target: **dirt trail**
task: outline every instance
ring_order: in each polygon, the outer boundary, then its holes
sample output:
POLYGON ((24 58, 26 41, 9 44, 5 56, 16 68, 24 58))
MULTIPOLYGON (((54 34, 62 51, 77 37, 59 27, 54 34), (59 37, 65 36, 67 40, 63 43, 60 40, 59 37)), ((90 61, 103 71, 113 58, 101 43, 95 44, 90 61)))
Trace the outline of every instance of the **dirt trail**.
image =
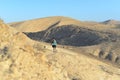
MULTIPOLYGON (((119 80, 120 78, 120 69, 116 68, 117 67, 112 67, 112 66, 98 60, 94 58, 90 57, 87 56, 82 54, 83 53, 78 53, 68 49, 57 47, 57 52, 55 53, 52 52, 52 47, 48 44, 46 47, 46 53, 45 53, 47 57, 48 61, 48 62, 60 65, 61 67, 62 65, 62 69, 67 71, 68 75, 71 78, 69 79, 84 80, 89 80, 87 79, 92 80, 119 80)), ((57 69, 57 66, 56 67, 57 69)))

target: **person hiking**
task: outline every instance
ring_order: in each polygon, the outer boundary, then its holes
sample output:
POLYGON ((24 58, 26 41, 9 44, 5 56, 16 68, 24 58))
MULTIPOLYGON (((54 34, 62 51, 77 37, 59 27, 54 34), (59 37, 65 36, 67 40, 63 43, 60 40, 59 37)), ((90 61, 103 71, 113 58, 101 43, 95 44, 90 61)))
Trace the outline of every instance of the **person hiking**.
POLYGON ((54 52, 56 52, 57 42, 53 37, 52 42, 53 53, 54 52))

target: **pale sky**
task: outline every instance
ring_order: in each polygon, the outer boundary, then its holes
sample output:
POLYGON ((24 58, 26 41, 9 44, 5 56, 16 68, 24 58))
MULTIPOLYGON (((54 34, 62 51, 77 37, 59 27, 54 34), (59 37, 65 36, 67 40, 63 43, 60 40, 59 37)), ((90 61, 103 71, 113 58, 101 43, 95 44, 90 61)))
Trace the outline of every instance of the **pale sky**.
POLYGON ((64 16, 73 18, 78 20, 85 21, 99 21, 97 22, 104 21, 110 19, 120 20, 120 0, 0 0, 0 18, 2 18, 6 23, 11 22, 22 21, 31 19, 42 18, 52 16, 64 16))

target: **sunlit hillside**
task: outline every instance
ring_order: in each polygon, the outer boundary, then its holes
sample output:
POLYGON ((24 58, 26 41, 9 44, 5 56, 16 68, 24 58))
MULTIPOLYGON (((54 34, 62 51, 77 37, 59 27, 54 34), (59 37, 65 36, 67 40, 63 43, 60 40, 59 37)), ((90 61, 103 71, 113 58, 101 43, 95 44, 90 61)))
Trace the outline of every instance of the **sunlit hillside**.
POLYGON ((49 17, 36 19, 23 21, 19 22, 10 23, 10 25, 14 27, 18 30, 22 32, 36 32, 40 31, 45 30, 51 26, 53 25, 57 26, 70 25, 74 25, 86 28, 88 28, 96 30, 96 29, 99 30, 105 30, 116 26, 112 25, 111 26, 109 25, 103 24, 96 22, 81 21, 73 19, 68 17, 57 16, 55 17, 49 17))
POLYGON ((41 42, 38 42, 31 40, 26 36, 22 33, 21 33, 10 27, 2 22, 0 22, 0 66, 1 71, 0 72, 0 79, 3 80, 119 80, 120 78, 120 69, 116 67, 111 64, 108 64, 94 58, 87 56, 83 55, 84 53, 82 52, 78 53, 70 50, 68 49, 58 47, 57 50, 57 52, 53 52, 51 47, 50 44, 41 42))
MULTIPOLYGON (((48 44, 53 37, 57 39, 58 44, 70 46, 79 47, 84 47, 84 51, 86 51, 86 49, 90 49, 85 53, 89 54, 93 54, 92 55, 115 63, 120 64, 120 49, 119 51, 120 43, 119 45, 120 39, 120 21, 112 20, 107 20, 103 22, 97 22, 85 21, 81 21, 66 17, 56 16, 58 17, 49 17, 37 19, 20 22, 14 23, 9 24, 17 30, 24 33, 30 38, 37 41, 41 41, 48 42, 48 44), (98 47, 93 47, 96 46, 98 47), (36 25, 38 26, 35 26, 36 25)), ((77 52, 79 49, 78 47, 78 49, 77 52)))

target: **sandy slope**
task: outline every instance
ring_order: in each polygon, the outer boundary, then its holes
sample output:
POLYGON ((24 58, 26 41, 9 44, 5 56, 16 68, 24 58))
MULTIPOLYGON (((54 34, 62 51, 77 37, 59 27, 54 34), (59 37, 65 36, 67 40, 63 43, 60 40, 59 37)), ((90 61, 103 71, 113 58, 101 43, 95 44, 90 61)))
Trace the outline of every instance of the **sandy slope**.
POLYGON ((18 22, 9 23, 10 26, 12 26, 18 30, 22 32, 36 32, 45 30, 54 24, 58 22, 59 23, 55 25, 58 27, 65 25, 74 25, 79 26, 85 28, 87 28, 95 30, 104 30, 108 29, 113 28, 116 26, 114 25, 100 24, 101 23, 93 22, 81 21, 73 19, 68 17, 58 16, 54 16, 52 17, 48 17, 36 19, 24 21, 18 22))
POLYGON ((60 72, 57 71, 61 70, 61 66, 60 68, 56 68, 56 71, 52 70, 51 70, 49 66, 55 66, 53 65, 49 65, 46 61, 45 57, 44 52, 41 47, 36 47, 36 42, 33 41, 28 38, 23 34, 18 32, 12 28, 8 27, 8 26, 1 22, 0 23, 0 55, 0 80, 70 80, 67 75, 67 73, 66 71, 60 72), (36 50, 38 49, 42 49, 40 51, 36 50))
POLYGON ((59 48, 57 49, 57 53, 51 53, 51 52, 52 48, 48 46, 47 48, 50 49, 47 53, 49 53, 51 54, 47 54, 48 60, 51 61, 55 61, 53 62, 61 64, 68 73, 68 75, 71 79, 82 80, 119 80, 120 78, 120 69, 118 69, 116 68, 106 64, 100 61, 93 59, 81 54, 82 53, 76 53, 70 50, 62 49, 64 48, 59 48))
POLYGON ((117 43, 120 43, 120 23, 119 21, 111 20, 105 21, 100 23, 96 22, 89 22, 79 21, 71 18, 59 16, 54 16, 56 17, 49 17, 37 19, 20 22, 14 23, 9 24, 14 27, 16 29, 22 32, 26 32, 26 35, 32 39, 34 40, 41 41, 50 42, 50 41, 53 37, 56 38, 57 42, 62 45, 77 46, 79 47, 80 46, 86 47, 85 50, 87 49, 87 53, 93 55, 94 55, 103 59, 105 59, 115 63, 120 64, 120 53, 119 55, 120 49, 119 50, 120 44, 117 43), (100 47, 98 46, 101 45, 100 47), (94 47, 95 46, 97 47, 94 47))
POLYGON ((108 65, 102 62, 95 59, 90 58, 81 54, 82 53, 77 53, 70 50, 65 49, 61 48, 58 47, 56 53, 53 53, 51 45, 41 42, 35 42, 26 37, 24 34, 18 32, 12 28, 9 27, 3 23, 0 22, 0 65, 0 79, 3 80, 119 80, 120 78, 120 69, 117 68, 110 65, 108 65))

